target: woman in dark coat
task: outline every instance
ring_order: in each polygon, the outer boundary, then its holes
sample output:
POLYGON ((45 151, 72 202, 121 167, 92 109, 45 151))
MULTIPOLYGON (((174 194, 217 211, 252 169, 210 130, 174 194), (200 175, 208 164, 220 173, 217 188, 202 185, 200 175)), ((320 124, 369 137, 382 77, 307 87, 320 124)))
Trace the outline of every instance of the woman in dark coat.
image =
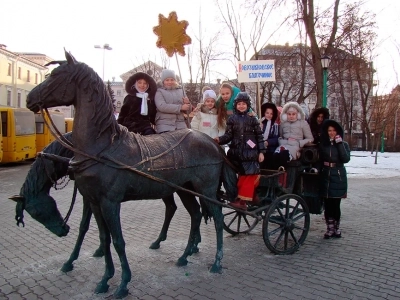
POLYGON ((322 123, 319 150, 319 155, 321 167, 320 180, 321 178, 320 193, 321 197, 324 199, 325 209, 325 219, 327 227, 327 231, 324 235, 324 238, 341 237, 341 232, 339 228, 341 213, 340 207, 341 199, 347 197, 347 174, 344 164, 350 162, 350 149, 348 143, 343 141, 343 128, 336 121, 328 119, 322 123))
POLYGON ((314 139, 313 143, 318 145, 320 142, 320 137, 322 124, 324 120, 329 119, 330 115, 329 110, 326 108, 322 107, 314 110, 311 114, 308 121, 310 126, 311 131, 314 139))
POLYGON ((234 104, 234 114, 228 118, 225 134, 214 139, 221 145, 231 142, 229 148, 227 155, 229 160, 238 167, 239 171, 238 188, 238 197, 237 201, 230 203, 231 206, 245 210, 247 207, 246 201, 252 201, 256 203, 258 199, 254 197, 255 195, 255 189, 258 185, 260 176, 260 164, 264 159, 265 147, 260 125, 258 119, 254 116, 250 116, 248 113, 250 109, 250 96, 245 92, 240 92, 235 99, 234 104))
POLYGON ((154 79, 146 73, 141 72, 137 72, 130 77, 126 82, 125 89, 128 94, 125 98, 117 122, 122 125, 126 126, 129 131, 143 135, 155 134, 154 125, 155 124, 156 108, 154 100, 155 94, 157 90, 157 85, 154 79))

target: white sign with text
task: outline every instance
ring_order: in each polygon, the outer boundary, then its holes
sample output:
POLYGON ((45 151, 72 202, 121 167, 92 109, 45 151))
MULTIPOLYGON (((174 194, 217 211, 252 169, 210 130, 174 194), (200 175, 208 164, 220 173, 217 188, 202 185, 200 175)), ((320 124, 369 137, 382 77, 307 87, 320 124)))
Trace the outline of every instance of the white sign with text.
POLYGON ((238 61, 238 80, 240 83, 245 82, 275 82, 275 71, 274 60, 254 60, 250 61, 238 61))

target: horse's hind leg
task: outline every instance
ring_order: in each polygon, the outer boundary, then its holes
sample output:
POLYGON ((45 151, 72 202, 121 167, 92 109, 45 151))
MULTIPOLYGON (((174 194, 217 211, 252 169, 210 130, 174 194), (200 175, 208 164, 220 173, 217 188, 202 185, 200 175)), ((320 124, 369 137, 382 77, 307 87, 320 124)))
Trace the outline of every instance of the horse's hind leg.
MULTIPOLYGON (((62 272, 68 272, 73 270, 73 262, 78 258, 80 251, 85 235, 88 231, 92 214, 91 208, 89 203, 84 199, 83 204, 83 208, 82 219, 80 224, 78 237, 74 248, 67 262, 66 261, 61 269, 62 272)), ((100 246, 95 252, 93 256, 100 257, 104 255, 103 245, 100 239, 100 246)))
POLYGON ((103 247, 105 263, 105 272, 103 276, 101 281, 97 285, 94 293, 104 293, 108 291, 109 287, 108 280, 114 276, 115 270, 111 254, 110 246, 111 244, 111 238, 109 230, 102 216, 100 207, 96 205, 90 205, 92 211, 95 217, 98 226, 99 232, 100 242, 103 247))
POLYGON ((106 199, 102 199, 104 200, 101 205, 102 215, 108 227, 112 237, 114 247, 119 257, 121 265, 121 282, 118 288, 114 294, 114 297, 118 299, 127 296, 128 294, 127 284, 131 281, 131 272, 126 255, 125 248, 125 242, 123 238, 120 220, 120 203, 112 202, 106 199))
POLYGON ((177 207, 174 200, 174 197, 175 196, 171 195, 163 198, 162 199, 165 205, 165 216, 163 225, 160 233, 156 241, 155 241, 151 244, 149 248, 152 249, 156 249, 160 248, 160 245, 161 241, 165 241, 167 237, 167 233, 169 228, 170 223, 177 209, 177 207))
POLYGON ((181 199, 183 204, 190 215, 191 219, 191 225, 190 232, 187 245, 185 250, 182 256, 178 260, 176 264, 179 266, 183 266, 187 265, 187 257, 199 251, 197 245, 201 242, 200 227, 202 216, 200 210, 200 206, 195 198, 192 194, 181 191, 177 192, 181 199))

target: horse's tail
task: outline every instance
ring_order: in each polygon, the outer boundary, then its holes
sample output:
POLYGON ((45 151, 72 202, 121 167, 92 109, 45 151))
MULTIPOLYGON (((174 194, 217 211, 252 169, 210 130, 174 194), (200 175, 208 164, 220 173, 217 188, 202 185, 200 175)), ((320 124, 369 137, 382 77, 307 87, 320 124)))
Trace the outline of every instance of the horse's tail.
POLYGON ((202 200, 204 199, 200 198, 200 202, 202 217, 203 217, 206 224, 207 224, 208 221, 212 219, 212 215, 206 203, 208 201, 206 200, 202 200))
POLYGON ((236 171, 233 166, 229 161, 228 162, 226 156, 222 167, 222 180, 226 193, 229 202, 230 201, 234 201, 236 198, 238 194, 237 183, 237 175, 236 171))

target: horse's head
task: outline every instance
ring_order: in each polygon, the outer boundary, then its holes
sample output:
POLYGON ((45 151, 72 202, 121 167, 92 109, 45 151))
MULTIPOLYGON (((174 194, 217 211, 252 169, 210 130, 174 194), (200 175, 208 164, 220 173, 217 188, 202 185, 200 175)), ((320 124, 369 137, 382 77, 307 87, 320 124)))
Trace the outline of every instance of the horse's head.
POLYGON ((53 70, 46 80, 38 85, 28 94, 27 101, 27 108, 35 112, 39 111, 41 107, 46 108, 57 106, 63 106, 74 105, 76 98, 76 68, 80 65, 71 54, 65 51, 66 61, 58 62, 52 62, 46 65, 56 63, 61 65, 53 70))
POLYGON ((24 209, 29 213, 31 217, 45 226, 49 230, 53 233, 60 237, 68 235, 69 230, 69 226, 65 224, 61 215, 53 198, 48 194, 43 192, 36 195, 30 195, 26 196, 16 195, 9 198, 17 202, 16 209, 16 217, 17 225, 22 224, 24 227, 23 217, 23 213, 24 209))

